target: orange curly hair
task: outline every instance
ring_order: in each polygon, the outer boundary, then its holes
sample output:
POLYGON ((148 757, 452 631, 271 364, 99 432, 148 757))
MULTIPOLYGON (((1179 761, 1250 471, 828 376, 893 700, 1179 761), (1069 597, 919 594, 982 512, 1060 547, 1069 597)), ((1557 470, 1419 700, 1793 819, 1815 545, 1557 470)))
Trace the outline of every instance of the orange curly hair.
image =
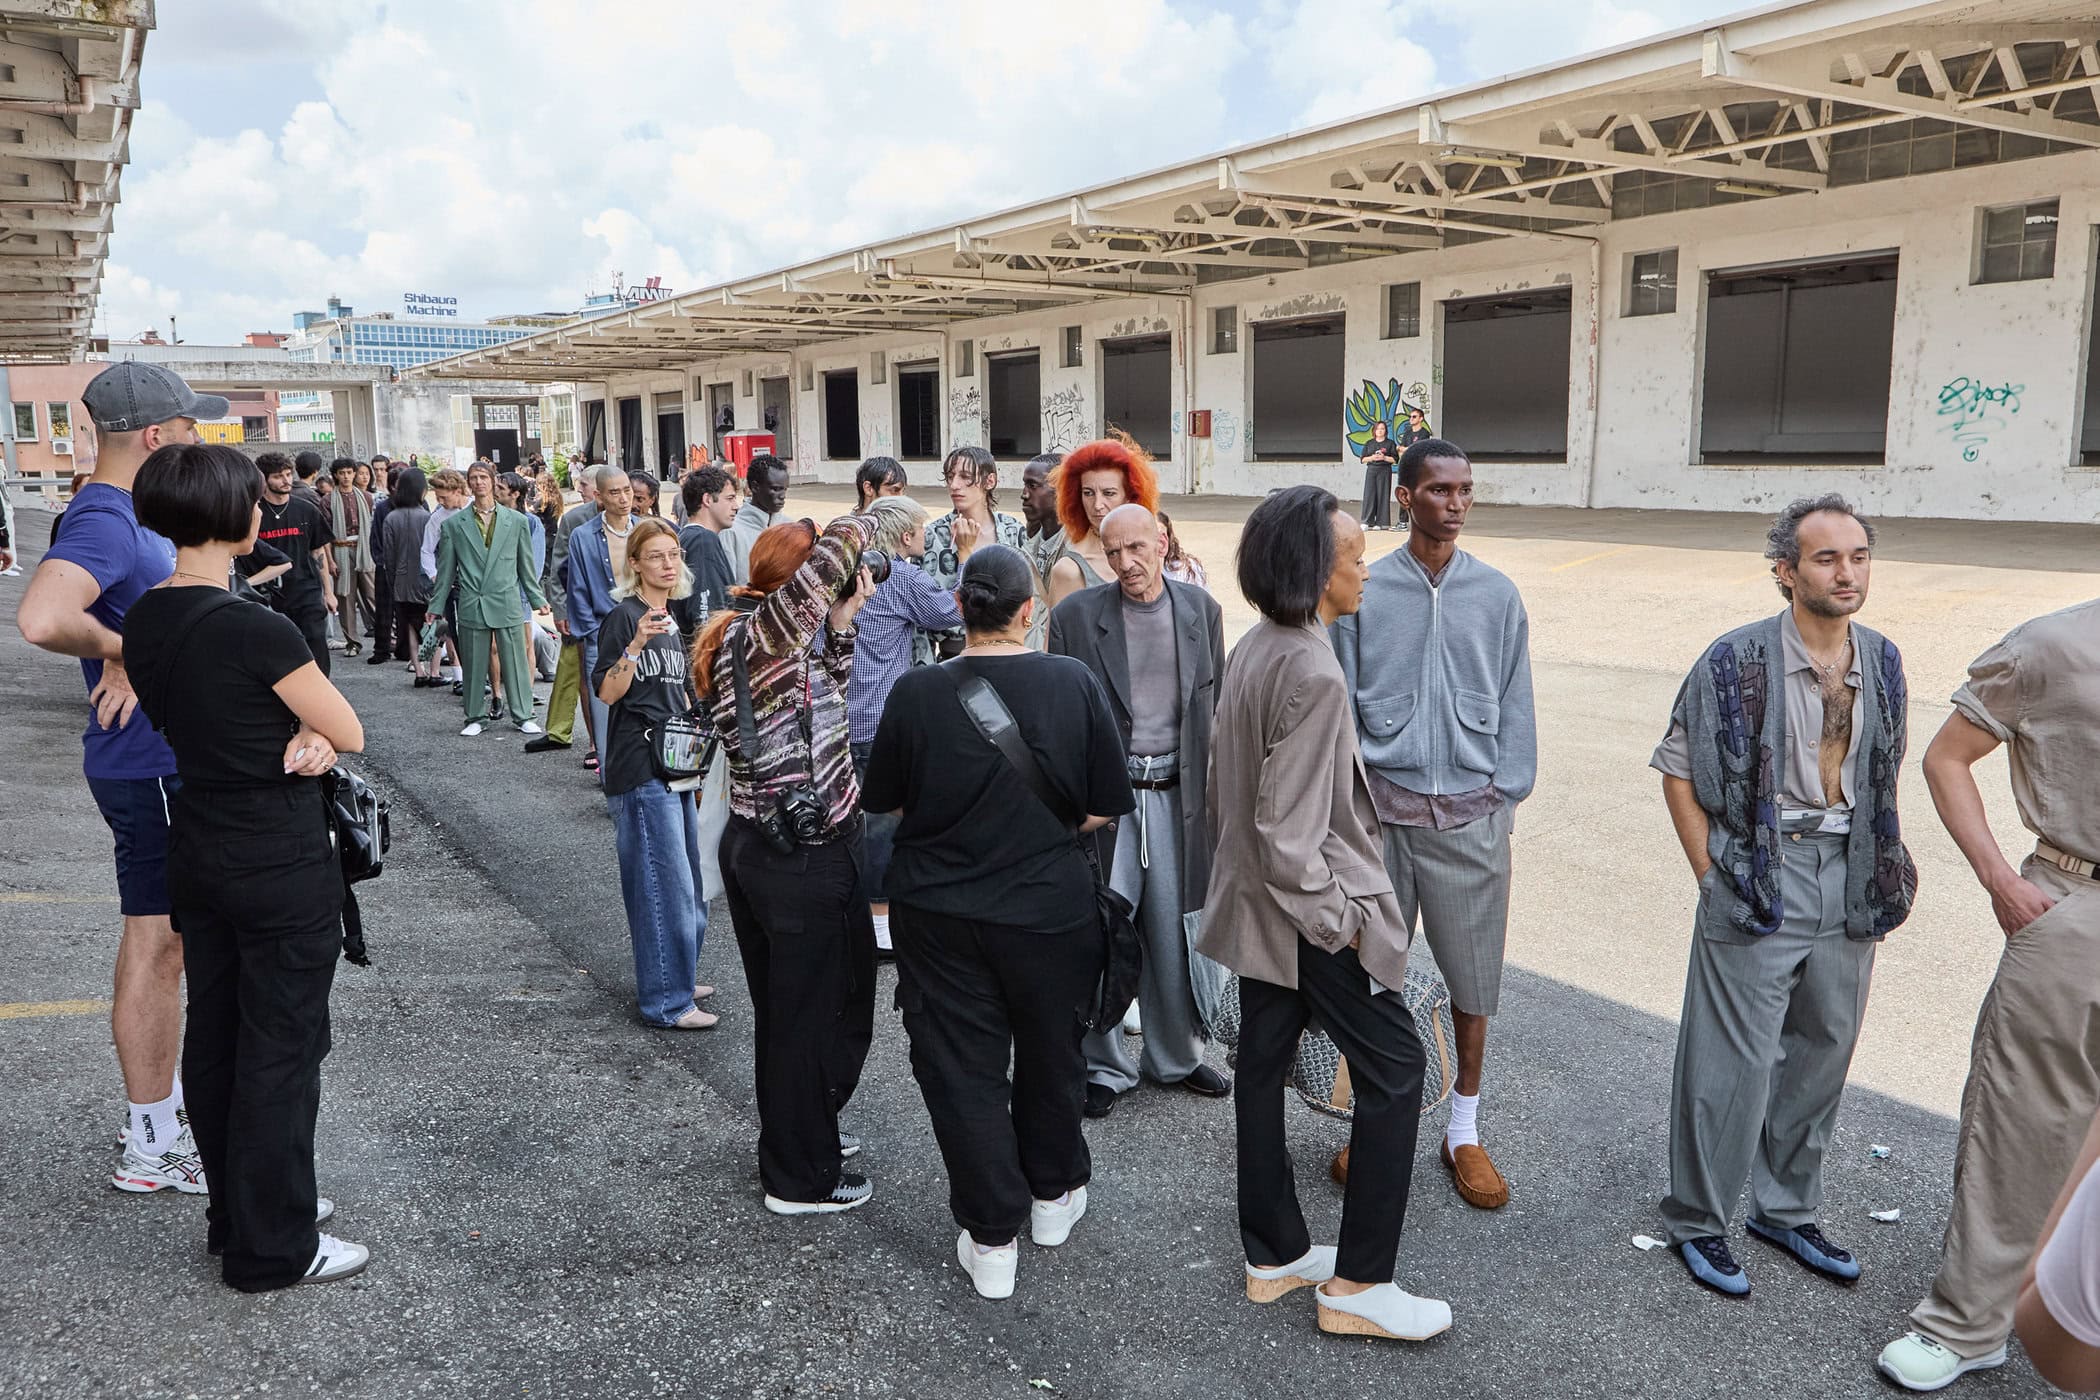
POLYGON ((1093 529, 1081 497, 1081 481, 1088 472, 1115 471, 1123 476, 1127 501, 1157 511, 1159 490, 1157 477, 1148 454, 1127 434, 1117 431, 1109 437, 1085 444, 1067 456, 1052 478, 1057 492, 1057 513, 1069 541, 1085 540, 1093 529))

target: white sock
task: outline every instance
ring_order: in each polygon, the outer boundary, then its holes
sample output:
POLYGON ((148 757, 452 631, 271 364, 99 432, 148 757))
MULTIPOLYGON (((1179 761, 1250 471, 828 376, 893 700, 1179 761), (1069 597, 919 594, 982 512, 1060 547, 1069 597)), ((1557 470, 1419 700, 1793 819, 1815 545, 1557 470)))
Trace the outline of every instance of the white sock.
POLYGON ((1480 1099, 1479 1095, 1468 1096, 1454 1092, 1451 1096, 1451 1111, 1446 1136, 1446 1145, 1454 1150, 1461 1146, 1479 1144, 1477 1118, 1480 1099))
POLYGON ((169 1097, 156 1103, 144 1104, 134 1102, 129 1104, 129 1144, 139 1155, 149 1158, 157 1158, 172 1150, 181 1130, 177 1118, 177 1111, 183 1102, 179 1082, 169 1097))
POLYGON ((888 914, 873 914, 872 918, 877 949, 883 951, 893 951, 890 929, 890 920, 888 914))

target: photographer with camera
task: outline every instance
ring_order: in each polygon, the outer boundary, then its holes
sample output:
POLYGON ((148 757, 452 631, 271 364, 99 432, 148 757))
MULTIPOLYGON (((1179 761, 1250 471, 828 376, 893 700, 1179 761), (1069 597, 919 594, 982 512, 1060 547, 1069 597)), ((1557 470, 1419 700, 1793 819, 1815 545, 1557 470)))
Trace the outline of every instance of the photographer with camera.
POLYGON ((697 628, 701 616, 674 527, 662 519, 637 520, 621 556, 614 606, 595 635, 597 664, 590 679, 594 694, 608 707, 608 725, 601 748, 601 770, 607 807, 614 823, 622 893, 634 959, 639 1013, 649 1025, 676 1030, 710 1030, 718 1018, 695 1005, 714 991, 695 982, 697 960, 706 933, 707 911, 702 895, 700 820, 695 795, 698 783, 664 770, 661 746, 668 725, 684 720, 693 710, 684 639, 697 628))
POLYGON ((724 881, 753 1006, 761 1178, 768 1210, 787 1215, 830 1213, 856 1208, 872 1195, 866 1178, 841 1172, 842 1161, 860 1145, 838 1129, 838 1114, 857 1085, 873 1031, 874 939, 863 891, 859 787, 850 756, 846 696, 854 659, 856 616, 876 585, 869 566, 887 566, 887 557, 864 557, 876 525, 868 515, 847 515, 819 534, 808 520, 770 526, 751 545, 748 583, 733 589, 733 610, 711 617, 694 648, 692 674, 728 758, 731 817, 721 848, 724 881))

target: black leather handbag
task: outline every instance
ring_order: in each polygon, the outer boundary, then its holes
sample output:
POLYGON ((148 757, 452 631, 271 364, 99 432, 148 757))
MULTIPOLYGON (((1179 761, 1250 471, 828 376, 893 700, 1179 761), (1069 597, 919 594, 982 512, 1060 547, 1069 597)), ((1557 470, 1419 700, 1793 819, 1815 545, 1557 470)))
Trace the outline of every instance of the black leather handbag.
POLYGON ((1079 835, 1080 819, 1067 812, 1020 735, 1010 710, 989 683, 962 657, 943 662, 939 668, 954 684, 965 713, 983 737, 993 744, 1037 799, 1073 834, 1092 871, 1095 903, 1104 946, 1103 972, 1086 1013, 1087 1028, 1102 1033, 1120 1025, 1124 1012, 1137 995, 1142 961, 1142 943, 1134 922, 1134 905, 1110 887, 1103 876, 1093 844, 1079 835))

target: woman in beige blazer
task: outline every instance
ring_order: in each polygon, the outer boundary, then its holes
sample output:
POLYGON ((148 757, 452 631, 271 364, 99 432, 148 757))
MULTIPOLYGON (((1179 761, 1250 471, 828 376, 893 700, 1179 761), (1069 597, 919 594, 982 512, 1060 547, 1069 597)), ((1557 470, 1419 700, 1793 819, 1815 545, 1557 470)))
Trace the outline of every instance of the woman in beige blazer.
POLYGON ((1330 492, 1303 485, 1272 494, 1248 517, 1236 558, 1240 589, 1263 617, 1228 656, 1212 743, 1208 814, 1215 850, 1200 948, 1241 976, 1242 1027, 1238 1053, 1238 1195, 1249 1299, 1262 1303, 1314 1284, 1322 1330, 1405 1340, 1426 1340, 1452 1325, 1448 1304, 1408 1293, 1392 1282, 1416 1146, 1425 1055, 1401 994, 1410 938, 1384 867, 1378 823, 1358 753, 1347 687, 1324 628, 1360 606, 1366 575, 1363 529, 1330 492), (1348 1061, 1355 1095, 1351 1157, 1339 1246, 1313 1246, 1296 1194, 1284 1134, 1284 1085, 1301 1033, 1315 1015, 1348 1061))

